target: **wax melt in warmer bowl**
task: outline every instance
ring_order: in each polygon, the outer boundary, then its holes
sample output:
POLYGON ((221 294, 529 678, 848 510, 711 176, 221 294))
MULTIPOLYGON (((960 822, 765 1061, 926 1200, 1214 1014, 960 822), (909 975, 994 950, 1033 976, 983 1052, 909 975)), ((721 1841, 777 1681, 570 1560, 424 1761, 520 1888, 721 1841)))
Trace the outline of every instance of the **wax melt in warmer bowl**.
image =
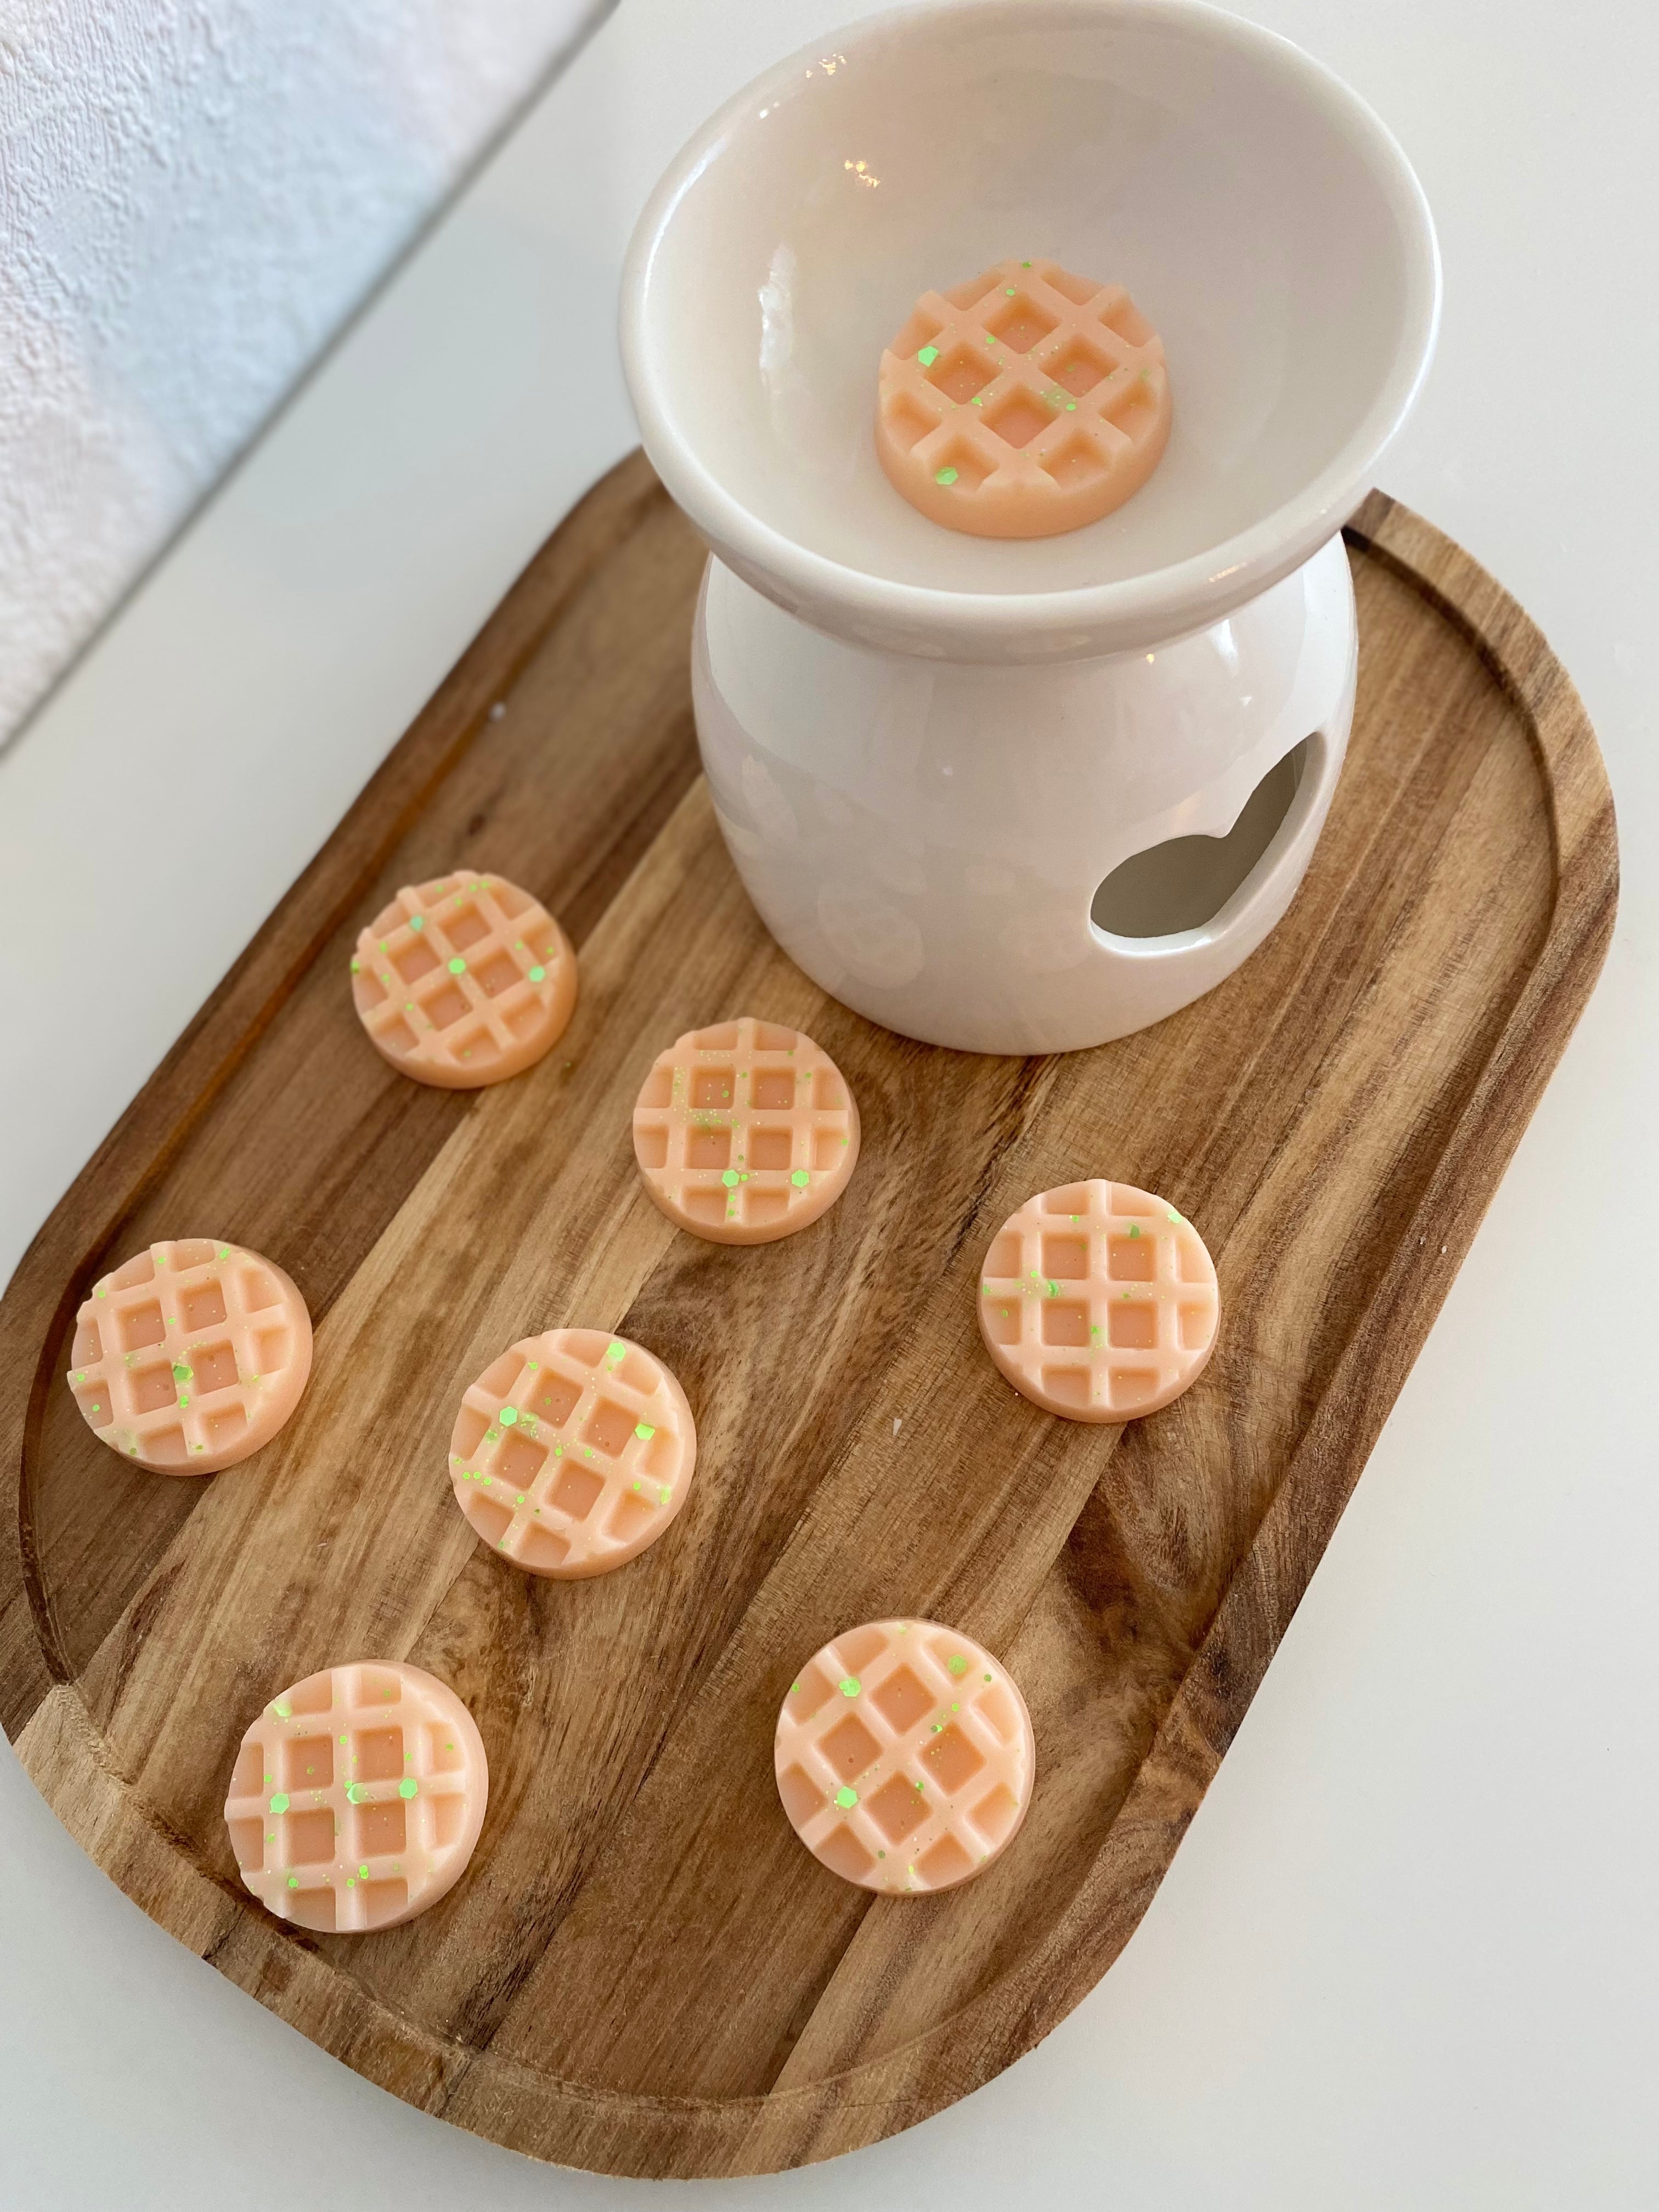
POLYGON ((890 483, 923 514, 948 527, 984 537, 1024 538, 1049 536, 1099 520, 1141 489, 1163 455, 1171 425, 1170 381, 1160 338, 1121 285, 1101 285, 1043 259, 1003 262, 945 291, 926 292, 880 362, 876 448, 890 483))
POLYGON ((890 1619, 854 1628, 830 1641, 802 1668, 784 1700, 775 1732, 775 1765, 783 1808, 802 1841, 829 1869, 862 1887, 889 1893, 915 1893, 949 1888, 980 1872, 1012 1843, 1025 1816, 1035 1781, 1035 1740, 1024 1699, 1006 1670, 974 1640, 934 1622, 890 1619))

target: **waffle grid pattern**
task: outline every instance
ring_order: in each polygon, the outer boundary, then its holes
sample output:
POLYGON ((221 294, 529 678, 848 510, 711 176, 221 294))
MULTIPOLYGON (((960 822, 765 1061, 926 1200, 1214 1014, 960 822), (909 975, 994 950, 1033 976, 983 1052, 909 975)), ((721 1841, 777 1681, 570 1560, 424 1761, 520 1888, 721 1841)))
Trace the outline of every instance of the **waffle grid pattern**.
POLYGON ((981 1284, 980 1319, 988 1349, 1007 1380, 1040 1406, 1077 1419, 1121 1422, 1160 1409, 1191 1385, 1210 1358, 1218 1320, 1218 1292, 1213 1262, 1196 1230, 1162 1199, 1133 1187, 1096 1179, 1038 1194, 1008 1219, 989 1249, 981 1284))
POLYGON ((658 1538, 681 1508, 696 1464, 696 1430, 685 1395, 672 1373, 644 1347, 601 1332, 564 1328, 518 1342, 465 1391, 452 1439, 449 1471, 459 1504, 482 1540, 528 1571, 562 1579, 599 1573, 628 1562, 658 1538))
POLYGON ((475 1087, 517 1073, 551 1047, 568 1024, 576 998, 575 957, 559 925, 533 897, 499 877, 462 872, 404 889, 359 937, 352 963, 353 999, 366 1030, 383 1056, 405 1073, 445 1087, 475 1087))
POLYGON ((465 1869, 482 1824, 489 1781, 483 1747, 470 1713, 447 1686, 416 1668, 386 1662, 338 1666, 306 1679, 269 1705, 243 1737, 223 1814, 244 1884, 277 1917, 321 1932, 360 1932, 410 1918, 437 1900, 465 1869))
POLYGON ((808 1848, 836 1873, 869 1889, 917 1893, 949 1887, 976 1873, 1011 1842, 1024 1815, 1035 1779, 1035 1747, 1029 1712, 1011 1677, 977 1643, 932 1622, 887 1620, 847 1632, 823 1647, 793 1684, 780 1713, 775 1747, 775 1772, 786 1814, 808 1848))
POLYGON ((149 1468, 182 1474, 210 1474, 251 1455, 272 1437, 294 1411, 309 1373, 313 1338, 309 1317, 298 1290, 283 1271, 255 1253, 211 1238, 155 1243, 100 1281, 79 1309, 69 1381, 82 1413, 102 1442, 149 1468))
POLYGON ((927 292, 880 363, 878 410, 881 459, 896 487, 933 519, 971 532, 1000 536, 1048 535, 1098 519, 1139 489, 1161 456, 1170 422, 1169 385, 1161 341, 1120 284, 1096 286, 1048 260, 1001 262, 950 292, 927 292))
POLYGON ((860 1133, 856 1105, 840 1071, 811 1038, 791 1029, 745 1017, 731 1023, 684 1035, 659 1057, 641 1091, 634 1115, 635 1155, 654 1200, 677 1224, 714 1242, 757 1243, 787 1236, 816 1220, 842 1192, 856 1163, 860 1133))

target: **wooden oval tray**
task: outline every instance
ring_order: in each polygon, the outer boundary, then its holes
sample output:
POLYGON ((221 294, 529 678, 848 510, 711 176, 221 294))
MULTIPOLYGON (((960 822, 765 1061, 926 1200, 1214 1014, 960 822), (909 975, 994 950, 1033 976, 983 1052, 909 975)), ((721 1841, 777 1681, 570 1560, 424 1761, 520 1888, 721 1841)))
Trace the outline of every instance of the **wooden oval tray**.
POLYGON ((902 1042, 823 999, 766 937, 732 874, 696 767, 686 642, 703 551, 638 456, 605 478, 544 549, 46 1225, 0 1305, 7 1535, 0 1552, 0 1672, 5 1728, 69 1831, 155 1919, 314 2041, 405 2100, 527 2153, 614 2173, 696 2176, 774 2170, 863 2145, 938 2111, 1029 2050, 1104 1972, 1146 1908, 1261 1677, 1597 972, 1614 915, 1614 821, 1597 745, 1573 690, 1528 618, 1458 547, 1378 494, 1350 532, 1363 646, 1349 762, 1311 871, 1286 921, 1227 984, 1154 1030, 1087 1054, 1027 1060, 958 1055, 902 1042), (1018 1844, 978 1881, 933 1899, 877 1899, 826 1873, 790 1833, 771 1778, 773 1718, 798 1660, 849 1622, 906 1611, 951 1621, 1004 1655, 1035 1715, 1040 1786, 1018 1844), (426 1917, 370 1938, 316 1938, 269 1919, 237 1881, 219 1809, 240 1732, 276 1686, 353 1656, 404 1657, 452 1682, 478 1718, 493 1775, 489 1821, 469 1876, 426 1917), (574 1322, 623 1330, 668 1358, 697 1409, 701 1472, 675 1528, 627 1570, 582 1584, 533 1583, 479 1547, 452 1500, 445 1451, 459 1390, 514 1338, 574 1322), (1161 1191, 1201 1224, 1223 1280, 1223 1334, 1204 1381, 1156 1419, 1107 1431, 1046 1418, 1000 1381, 977 1342, 975 1273, 994 1229, 1031 1191, 1093 1173, 1161 1191), (153 1237, 204 1233, 263 1249, 295 1276, 319 1327, 309 1394, 277 1443, 216 1480, 172 1480, 131 1469, 94 1441, 63 1382, 74 1304, 94 1273, 153 1237), (806 1028, 856 1086, 866 1140, 848 1194, 811 1231, 750 1251, 676 1233, 640 1188, 629 1113, 653 1054, 683 1030, 744 1010, 806 1028), (526 1077, 477 1095, 432 1091, 393 1075, 360 1033, 346 982, 353 933, 398 886, 459 866, 495 867, 544 896, 580 948, 582 1000, 563 1044, 526 1077))

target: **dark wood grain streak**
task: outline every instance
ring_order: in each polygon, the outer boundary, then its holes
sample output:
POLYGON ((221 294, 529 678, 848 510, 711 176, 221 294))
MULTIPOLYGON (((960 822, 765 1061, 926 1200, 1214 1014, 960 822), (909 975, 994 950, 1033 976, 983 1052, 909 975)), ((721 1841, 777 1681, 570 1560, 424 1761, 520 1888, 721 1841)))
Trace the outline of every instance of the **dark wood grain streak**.
POLYGON ((701 551, 637 456, 608 477, 556 533, 45 1227, 0 1306, 0 1476, 15 1542, 0 1548, 0 1693, 7 1729, 64 1825, 152 1916, 316 2042, 409 2100, 526 2151, 608 2172, 695 2176, 771 2170, 854 2148, 939 2110, 1030 2049, 1105 1971, 1144 1911, 1240 1722, 1594 980, 1610 934, 1618 877, 1612 809, 1595 742, 1571 687, 1528 618, 1459 548, 1378 494, 1349 532, 1363 640, 1358 711, 1337 803, 1291 914, 1250 963, 1194 1008, 1099 1053, 1024 1061, 938 1053, 878 1031, 823 997, 768 939, 732 873, 696 765, 685 655, 701 551), (778 1701, 800 1656, 849 1620, 896 1610, 948 1618, 1002 1652, 1032 1705, 1042 1780, 1019 1844, 977 1881, 937 1899, 882 1899, 846 1887, 799 1849, 775 1801, 769 1745, 778 1701), (492 1764, 490 1815, 467 1880, 419 1922, 356 1942, 294 1935, 262 1914, 237 1882, 218 1812, 234 1741, 270 1690, 337 1656, 410 1656, 451 1680, 477 1715, 492 1764), (627 1330, 668 1358, 697 1408, 698 1480, 671 1534, 624 1572, 580 1585, 537 1583, 480 1548, 452 1504, 443 1457, 454 1396, 503 1341, 573 1320, 627 1330), (1160 1188, 1201 1223, 1222 1276, 1224 1332, 1201 1384, 1154 1420, 1106 1432, 1047 1419, 1000 1382, 977 1346, 974 1283, 990 1234, 1030 1191, 1090 1172, 1160 1188), (60 1382, 74 1298, 100 1263, 149 1238, 204 1227, 271 1251, 300 1281, 319 1323, 313 1382, 289 1430, 246 1467, 200 1484, 139 1475, 95 1445, 60 1382), (834 1054, 860 1098, 866 1147, 848 1196, 811 1232, 748 1252, 673 1232, 638 1188, 627 1113, 652 1054, 682 1029, 740 1010, 803 1025, 834 1054), (424 1092, 390 1074, 358 1035, 342 978, 355 925, 399 883, 461 863, 499 867, 546 897, 580 947, 582 1000, 562 1047, 519 1081, 473 1096, 424 1092))

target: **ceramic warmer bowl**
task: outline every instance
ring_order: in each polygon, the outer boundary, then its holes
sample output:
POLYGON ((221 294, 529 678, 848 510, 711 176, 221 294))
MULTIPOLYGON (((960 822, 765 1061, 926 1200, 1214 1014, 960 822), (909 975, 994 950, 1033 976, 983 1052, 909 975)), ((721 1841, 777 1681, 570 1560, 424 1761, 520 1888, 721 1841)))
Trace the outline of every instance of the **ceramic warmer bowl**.
POLYGON ((872 16, 765 74, 713 118, 672 163, 640 220, 623 277, 623 355, 647 453, 714 551, 693 648, 698 730, 724 829, 752 896, 789 953, 828 988, 875 1019, 927 1040, 986 1050, 1067 1049, 1139 1028, 1209 988, 1250 951, 1289 903, 1328 809, 1352 714, 1354 615, 1338 532, 1426 374, 1437 320, 1440 272, 1429 210, 1401 149, 1354 94, 1285 40, 1190 0, 960 0, 872 16), (873 445, 877 363, 918 296, 1007 256, 1042 256, 1128 289, 1164 338, 1175 408, 1169 449, 1147 487, 1103 521, 1047 540, 995 541, 946 531, 921 516, 887 483, 873 445))

